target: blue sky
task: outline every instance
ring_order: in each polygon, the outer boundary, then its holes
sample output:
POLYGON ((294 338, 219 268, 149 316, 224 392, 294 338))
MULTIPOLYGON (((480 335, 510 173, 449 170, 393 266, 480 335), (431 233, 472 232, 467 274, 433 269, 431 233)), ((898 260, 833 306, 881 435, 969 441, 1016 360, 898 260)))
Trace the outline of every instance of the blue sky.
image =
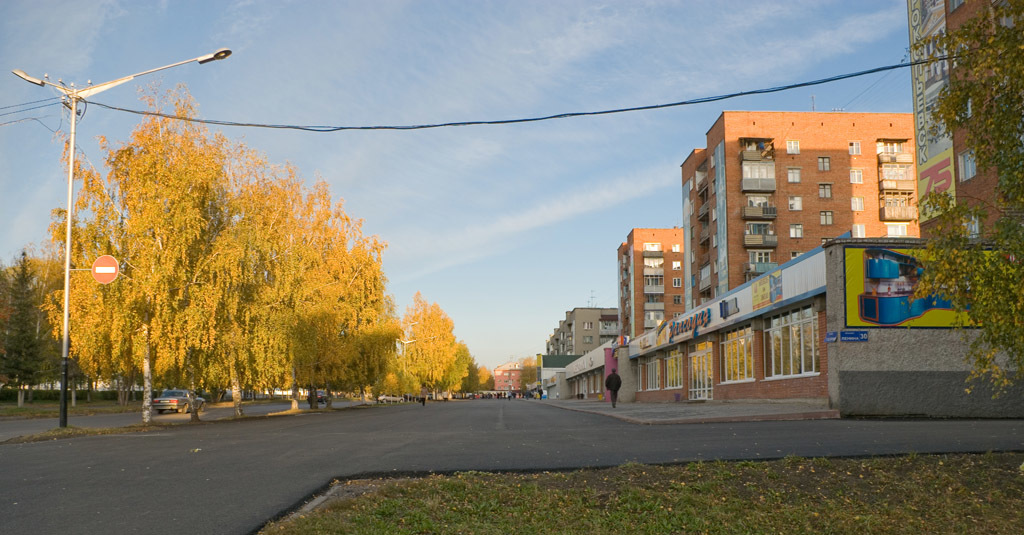
MULTIPOLYGON (((156 73, 92 97, 98 103, 143 110, 137 90, 152 82, 188 85, 202 118, 257 123, 360 126, 505 119, 656 104, 816 79, 901 62, 908 46, 906 3, 902 0, 614 1, 573 0, 435 1, 88 1, 6 0, 0 4, 0 108, 48 98, 53 91, 26 83, 8 72, 13 69, 74 83, 103 82, 228 47, 235 53, 227 60, 200 66, 195 63, 156 73)), ((912 112, 909 69, 832 84, 696 106, 506 126, 475 126, 413 131, 355 131, 321 133, 225 127, 219 131, 265 153, 272 162, 294 164, 308 183, 323 177, 351 215, 365 219, 364 230, 389 242, 384 266, 400 315, 417 291, 446 310, 479 363, 490 367, 539 352, 566 310, 587 305, 616 307, 615 250, 632 228, 681 226, 680 164, 693 148, 704 146, 706 131, 723 110, 810 111, 840 108, 853 112, 912 112)), ((68 129, 68 117, 58 105, 34 110, 0 109, 0 153, 0 258, 8 265, 20 249, 45 240, 50 210, 65 205, 66 178, 57 131, 68 129)), ((124 142, 139 118, 92 105, 78 125, 78 147, 104 173, 97 136, 124 142)))

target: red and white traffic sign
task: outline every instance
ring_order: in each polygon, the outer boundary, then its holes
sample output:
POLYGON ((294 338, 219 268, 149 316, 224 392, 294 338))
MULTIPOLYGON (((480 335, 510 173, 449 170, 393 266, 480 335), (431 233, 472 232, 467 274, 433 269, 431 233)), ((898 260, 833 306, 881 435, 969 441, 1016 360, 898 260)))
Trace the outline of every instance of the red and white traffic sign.
POLYGON ((119 268, 118 261, 113 257, 109 255, 104 255, 97 258, 92 265, 91 273, 96 281, 102 284, 107 284, 115 280, 119 272, 119 268))

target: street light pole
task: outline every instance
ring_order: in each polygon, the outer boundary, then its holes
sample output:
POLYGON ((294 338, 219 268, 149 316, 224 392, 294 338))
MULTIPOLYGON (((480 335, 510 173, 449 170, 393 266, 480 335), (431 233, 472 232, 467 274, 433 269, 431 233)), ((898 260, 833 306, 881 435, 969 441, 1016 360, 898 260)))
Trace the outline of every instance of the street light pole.
POLYGON ((90 85, 83 89, 76 89, 73 84, 65 87, 62 83, 54 84, 45 79, 31 77, 21 70, 16 69, 11 72, 26 81, 42 87, 49 85, 63 94, 67 100, 71 113, 68 153, 68 183, 65 244, 65 258, 63 304, 63 327, 60 397, 59 427, 63 428, 67 427, 67 397, 69 350, 69 320, 71 253, 71 239, 72 225, 74 160, 76 139, 77 107, 78 102, 103 91, 130 81, 136 77, 196 61, 200 64, 227 58, 232 53, 229 49, 223 48, 212 53, 138 73, 96 85, 90 85))

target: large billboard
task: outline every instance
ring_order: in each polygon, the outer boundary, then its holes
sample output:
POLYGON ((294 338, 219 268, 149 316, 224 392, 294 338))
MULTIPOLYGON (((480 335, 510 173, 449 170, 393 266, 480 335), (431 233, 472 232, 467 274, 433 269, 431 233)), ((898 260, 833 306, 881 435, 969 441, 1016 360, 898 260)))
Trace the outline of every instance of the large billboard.
POLYGON ((851 247, 844 248, 846 327, 902 327, 947 328, 959 325, 957 313, 953 312, 949 302, 933 295, 925 297, 914 297, 919 278, 924 271, 919 258, 925 251, 921 249, 894 249, 875 247, 851 247))
MULTIPOLYGON (((955 196, 954 159, 951 134, 934 130, 935 124, 931 118, 939 93, 948 82, 949 66, 947 60, 912 66, 912 80, 915 116, 919 200, 923 200, 928 194, 946 192, 955 196)), ((919 49, 916 45, 933 37, 945 34, 945 0, 908 0, 909 26, 912 61, 924 60, 938 51, 931 44, 919 49)), ((933 213, 919 209, 919 224, 934 217, 933 213)))

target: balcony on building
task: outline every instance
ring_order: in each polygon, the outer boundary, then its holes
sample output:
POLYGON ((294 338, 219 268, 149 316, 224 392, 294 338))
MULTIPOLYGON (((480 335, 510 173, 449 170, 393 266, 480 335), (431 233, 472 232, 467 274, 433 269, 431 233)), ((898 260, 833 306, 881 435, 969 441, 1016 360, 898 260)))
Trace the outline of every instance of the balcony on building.
POLYGON ((878 154, 878 160, 879 164, 892 163, 909 164, 914 162, 913 153, 903 152, 882 152, 878 154))
POLYGON ((745 219, 757 220, 774 219, 777 217, 777 206, 744 206, 742 213, 742 218, 745 219))
POLYGON ((744 264, 744 273, 748 275, 757 276, 768 272, 778 267, 778 262, 749 262, 744 264))
POLYGON ((644 322, 644 326, 645 330, 654 328, 658 326, 661 320, 645 319, 644 322))
POLYGON ((665 302, 645 302, 643 307, 645 311, 665 311, 665 302))
POLYGON ((696 188, 698 194, 702 192, 707 189, 709 182, 707 178, 707 170, 697 170, 695 174, 696 188))
POLYGON ((778 238, 775 234, 759 233, 744 233, 744 246, 749 247, 776 247, 778 244, 778 238))
POLYGON ((918 215, 917 206, 882 206, 879 210, 879 219, 883 221, 912 221, 917 219, 918 215))
POLYGON ((644 294, 664 294, 664 285, 644 285, 644 294))
POLYGON ((710 240, 710 237, 712 233, 712 226, 704 226, 700 232, 700 236, 699 243, 704 243, 710 240))
POLYGON ((663 252, 660 248, 656 249, 647 249, 645 248, 642 252, 642 256, 645 258, 659 258, 664 256, 663 252))
POLYGON ((742 161, 755 161, 774 160, 775 149, 774 148, 773 138, 740 138, 740 143, 741 147, 740 156, 742 161))
POLYGON ((916 191, 916 181, 912 179, 881 179, 879 185, 879 189, 883 191, 905 191, 912 192, 916 191))
POLYGON ((698 287, 701 292, 708 290, 711 286, 711 277, 705 277, 700 279, 699 280, 698 287))
POLYGON ((697 214, 699 219, 704 220, 708 217, 710 210, 711 203, 706 201, 699 206, 697 214))

